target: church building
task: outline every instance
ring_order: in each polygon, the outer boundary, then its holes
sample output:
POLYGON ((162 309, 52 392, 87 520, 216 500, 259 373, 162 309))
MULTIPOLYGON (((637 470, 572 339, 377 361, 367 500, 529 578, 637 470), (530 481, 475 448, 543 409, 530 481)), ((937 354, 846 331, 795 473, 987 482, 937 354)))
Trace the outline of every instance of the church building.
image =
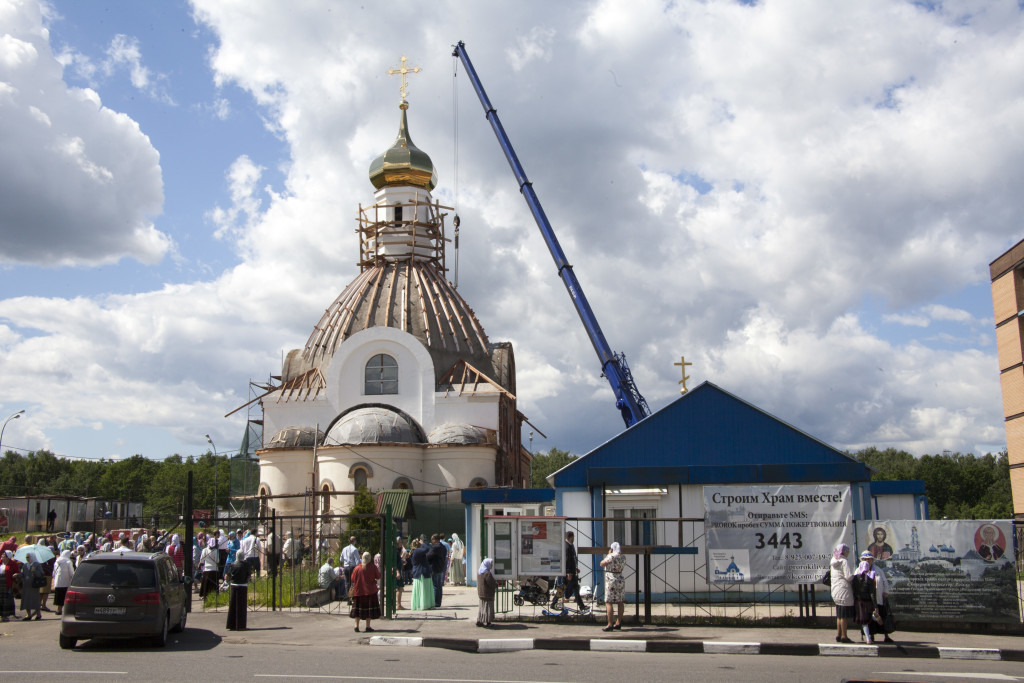
POLYGON ((356 232, 360 272, 325 310, 302 349, 291 350, 285 357, 278 383, 262 396, 264 447, 257 451, 260 468, 259 497, 283 514, 302 513, 304 497, 280 497, 312 490, 321 495, 324 512, 346 513, 352 494, 331 496, 331 492, 353 492, 364 484, 372 491, 402 488, 416 493, 498 486, 523 486, 529 475, 529 453, 521 446, 522 415, 517 411, 515 362, 511 342, 491 342, 474 312, 446 276, 446 209, 430 196, 438 177, 430 157, 414 145, 409 133, 408 107, 403 87, 398 137, 369 167, 369 180, 375 191, 372 205, 358 207, 356 232))

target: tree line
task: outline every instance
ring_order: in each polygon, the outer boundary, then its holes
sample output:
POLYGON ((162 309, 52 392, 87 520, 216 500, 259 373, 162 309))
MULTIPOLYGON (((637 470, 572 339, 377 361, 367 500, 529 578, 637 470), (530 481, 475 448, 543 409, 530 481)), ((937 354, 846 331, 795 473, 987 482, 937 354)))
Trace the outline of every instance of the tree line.
POLYGON ((216 503, 223 508, 228 505, 231 468, 228 459, 222 456, 214 457, 211 452, 184 458, 176 454, 157 462, 139 455, 119 460, 78 460, 59 458, 49 451, 41 450, 22 455, 9 450, 0 457, 0 497, 23 496, 65 495, 117 500, 143 501, 145 514, 178 514, 186 495, 188 471, 193 473, 193 506, 200 509, 213 509, 216 478, 216 503))
MULTIPOLYGON (((215 479, 217 486, 216 503, 224 509, 228 506, 231 467, 228 459, 211 453, 183 458, 176 454, 157 462, 137 454, 127 459, 94 461, 57 458, 50 452, 43 450, 22 455, 9 450, 0 457, 0 496, 70 495, 118 500, 142 501, 146 513, 174 514, 179 512, 186 493, 187 471, 193 472, 194 507, 205 510, 213 508, 215 479)), ((872 469, 872 480, 924 480, 931 518, 967 519, 1008 518, 1012 516, 1012 499, 1009 476, 1009 459, 1006 451, 978 456, 956 452, 916 457, 904 450, 869 447, 848 454, 872 469)), ((531 476, 533 488, 548 487, 547 476, 575 460, 578 456, 554 447, 548 451, 534 453, 531 476)))

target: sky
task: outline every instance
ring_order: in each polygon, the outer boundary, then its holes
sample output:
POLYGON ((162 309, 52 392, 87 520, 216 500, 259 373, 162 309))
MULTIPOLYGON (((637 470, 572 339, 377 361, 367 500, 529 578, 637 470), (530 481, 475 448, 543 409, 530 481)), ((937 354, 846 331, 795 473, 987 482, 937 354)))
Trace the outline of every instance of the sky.
POLYGON ((0 0, 0 419, 24 409, 4 430, 2 448, 88 458, 200 454, 238 450, 245 426, 251 385, 280 374, 283 353, 303 345, 323 311, 357 273, 356 209, 373 201, 368 164, 395 140, 400 80, 387 74, 405 56, 423 71, 408 77, 410 135, 439 171, 434 198, 461 216, 458 285, 491 339, 515 344, 519 408, 537 429, 524 428, 524 445, 584 454, 624 429, 593 350, 467 77, 450 55, 462 39, 613 350, 625 352, 638 387, 655 411, 680 397, 680 356, 686 356, 689 389, 707 380, 837 448, 897 447, 914 453, 994 452, 1005 446, 988 265, 1024 235, 1024 8, 1009 0, 820 2, 648 0, 358 3, 327 0, 275 3, 246 0, 86 1, 0 0))

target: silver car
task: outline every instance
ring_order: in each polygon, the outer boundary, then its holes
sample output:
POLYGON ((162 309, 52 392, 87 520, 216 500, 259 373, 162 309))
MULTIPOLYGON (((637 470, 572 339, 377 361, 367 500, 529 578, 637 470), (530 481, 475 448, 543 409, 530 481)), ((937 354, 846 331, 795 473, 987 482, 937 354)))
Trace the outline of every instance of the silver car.
POLYGON ((128 638, 149 637, 154 646, 161 647, 166 644, 168 631, 182 631, 186 627, 188 592, 172 560, 164 553, 116 552, 91 554, 79 564, 66 595, 62 613, 59 646, 64 649, 74 648, 78 640, 93 638, 128 638))

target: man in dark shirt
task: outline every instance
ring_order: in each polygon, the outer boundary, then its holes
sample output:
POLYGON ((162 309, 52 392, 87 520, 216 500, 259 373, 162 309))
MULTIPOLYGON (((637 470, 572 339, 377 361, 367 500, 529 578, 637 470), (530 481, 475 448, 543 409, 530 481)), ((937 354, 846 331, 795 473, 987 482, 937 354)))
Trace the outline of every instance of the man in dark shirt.
MULTIPOLYGON (((566 547, 565 552, 565 562, 566 572, 564 581, 565 583, 565 590, 564 594, 565 598, 575 596, 576 604, 581 612, 586 609, 580 594, 577 554, 574 545, 574 533, 571 531, 567 531, 565 538, 566 547)), ((555 607, 554 600, 551 608, 555 607)))
POLYGON ((447 550, 440 540, 441 536, 435 533, 431 538, 431 545, 427 555, 427 560, 431 568, 435 602, 435 607, 440 607, 442 599, 442 590, 447 568, 447 550))

